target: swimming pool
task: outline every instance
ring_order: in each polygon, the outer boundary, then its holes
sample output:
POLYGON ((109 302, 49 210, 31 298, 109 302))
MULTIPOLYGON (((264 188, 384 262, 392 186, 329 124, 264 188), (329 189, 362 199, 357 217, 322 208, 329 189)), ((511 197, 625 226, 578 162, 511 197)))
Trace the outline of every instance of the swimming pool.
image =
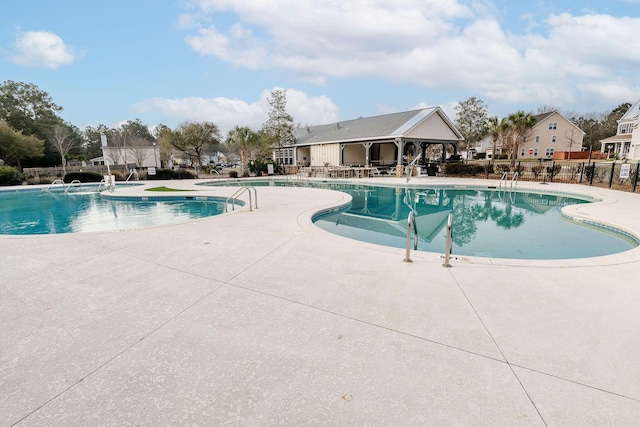
POLYGON ((0 191, 0 234, 20 235, 29 234, 49 234, 121 230, 177 223, 224 213, 225 200, 187 196, 174 196, 170 198, 150 195, 147 200, 123 199, 116 200, 103 198, 97 192, 85 191, 65 193, 59 190, 51 191, 20 191, 16 192, 0 191))
MULTIPOLYGON (((309 186, 343 191, 351 195, 353 199, 349 207, 340 211, 320 214, 314 218, 315 224, 326 231, 356 240, 398 248, 406 248, 407 219, 410 211, 414 209, 419 239, 418 250, 439 253, 445 252, 447 218, 452 213, 453 223, 453 254, 493 258, 530 259, 573 259, 608 255, 627 251, 638 246, 637 238, 616 230, 584 222, 573 221, 562 214, 562 206, 589 203, 593 201, 577 195, 514 191, 485 188, 463 188, 386 186, 323 181, 304 184, 309 186)), ((255 180, 244 184, 248 185, 300 185, 293 182, 255 180)))

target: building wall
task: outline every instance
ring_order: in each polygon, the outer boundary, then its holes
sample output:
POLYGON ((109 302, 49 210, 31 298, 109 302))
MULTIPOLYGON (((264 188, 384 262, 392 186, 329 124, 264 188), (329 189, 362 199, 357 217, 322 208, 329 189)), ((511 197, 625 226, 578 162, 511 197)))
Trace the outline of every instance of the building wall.
POLYGON ((323 144, 315 145, 311 146, 311 155, 310 166, 324 166, 325 162, 332 166, 340 165, 340 148, 339 144, 335 143, 336 144, 323 144))
POLYGON ((360 144, 351 144, 345 146, 343 150, 342 163, 344 165, 364 165, 366 160, 366 153, 364 145, 360 144))
MULTIPOLYGON (((137 163, 138 153, 133 149, 128 149, 124 150, 111 147, 102 147, 103 156, 106 162, 108 160, 110 165, 125 165, 125 157, 127 164, 132 165, 137 163)), ((143 154, 142 164, 138 165, 138 167, 148 168, 149 167, 160 166, 160 155, 158 146, 151 146, 144 149, 143 154)))
POLYGON ((381 164, 389 165, 397 163, 397 146, 392 143, 384 143, 386 144, 381 144, 380 149, 380 160, 381 164))
POLYGON ((432 115, 412 129, 406 134, 406 138, 419 138, 443 140, 458 140, 458 137, 442 118, 437 113, 432 115))
MULTIPOLYGON (((630 149, 628 155, 628 160, 640 160, 640 131, 638 126, 632 132, 632 138, 630 144, 630 149)), ((636 123, 636 124, 640 123, 640 118, 636 123)))
POLYGON ((549 149, 553 149, 553 152, 560 151, 581 151, 584 134, 576 127, 558 114, 552 114, 543 121, 539 123, 527 133, 526 139, 524 143, 519 145, 518 154, 518 158, 553 158, 553 153, 549 154, 549 149), (533 149, 535 154, 529 155, 529 149, 533 149), (550 124, 555 124, 555 129, 550 129, 550 124), (521 154, 524 148, 524 155, 521 154))

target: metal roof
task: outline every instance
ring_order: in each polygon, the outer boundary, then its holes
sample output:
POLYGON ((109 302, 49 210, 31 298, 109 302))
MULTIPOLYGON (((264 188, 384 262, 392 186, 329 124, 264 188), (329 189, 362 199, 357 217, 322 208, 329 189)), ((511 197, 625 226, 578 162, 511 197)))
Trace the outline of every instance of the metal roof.
MULTIPOLYGON (((371 117, 354 119, 335 123, 316 126, 307 126, 296 129, 297 145, 307 145, 319 143, 330 143, 369 140, 391 139, 403 136, 425 119, 440 109, 438 106, 424 109, 395 113, 371 117)), ((443 118, 449 126, 453 126, 442 113, 443 118)), ((455 133, 459 132, 453 128, 455 133)))

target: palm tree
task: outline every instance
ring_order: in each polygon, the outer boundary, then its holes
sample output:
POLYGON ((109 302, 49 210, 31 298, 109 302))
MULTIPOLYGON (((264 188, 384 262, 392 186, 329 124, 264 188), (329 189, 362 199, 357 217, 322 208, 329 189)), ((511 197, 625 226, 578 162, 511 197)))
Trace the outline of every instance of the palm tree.
POLYGON ((507 118, 498 119, 497 115, 488 119, 488 126, 489 134, 491 135, 493 144, 492 151, 492 163, 494 163, 497 149, 497 142, 500 140, 504 140, 505 136, 508 132, 510 130, 511 126, 507 118))
POLYGON ((495 155, 497 146, 497 141, 500 135, 500 122, 497 116, 493 116, 488 119, 488 131, 492 138, 492 156, 491 163, 494 163, 495 159, 495 155))
POLYGON ((237 151, 241 158, 242 168, 242 176, 245 176, 248 163, 255 150, 259 148, 260 137, 258 133, 245 126, 244 127, 236 126, 235 128, 229 131, 226 142, 230 150, 237 151))
POLYGON ((516 160, 519 145, 523 140, 528 130, 534 126, 536 121, 535 117, 530 113, 526 113, 520 110, 508 116, 508 120, 513 130, 513 136, 514 140, 513 153, 511 157, 511 168, 515 167, 515 158, 516 160))

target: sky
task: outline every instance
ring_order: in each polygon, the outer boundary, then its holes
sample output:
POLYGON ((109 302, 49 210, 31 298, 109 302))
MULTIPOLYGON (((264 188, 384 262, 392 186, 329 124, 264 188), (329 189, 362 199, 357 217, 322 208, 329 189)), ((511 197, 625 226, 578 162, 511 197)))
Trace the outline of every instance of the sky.
POLYGON ((609 112, 623 102, 634 103, 640 96, 640 0, 546 1, 479 0, 209 0, 6 0, 0 15, 0 83, 9 80, 35 84, 63 108, 62 119, 80 128, 102 124, 113 127, 135 118, 152 127, 160 123, 173 127, 184 121, 211 121, 218 125, 223 135, 238 124, 258 130, 267 119, 269 94, 274 88, 287 90, 287 109, 297 125, 315 125, 439 105, 455 121, 455 105, 473 96, 485 102, 491 115, 503 117, 519 110, 535 113, 541 108, 551 107, 567 113, 609 112))

